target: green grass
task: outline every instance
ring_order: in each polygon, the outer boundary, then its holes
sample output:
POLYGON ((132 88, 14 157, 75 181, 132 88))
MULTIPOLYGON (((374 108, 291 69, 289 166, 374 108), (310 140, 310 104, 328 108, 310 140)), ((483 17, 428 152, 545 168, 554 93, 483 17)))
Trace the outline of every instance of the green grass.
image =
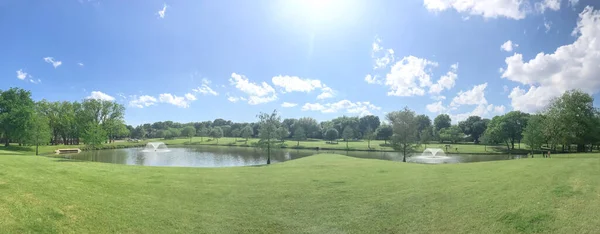
POLYGON ((170 168, 131 166, 88 162, 65 161, 61 159, 20 155, 2 155, 7 151, 0 151, 0 230, 4 233, 42 232, 47 233, 225 233, 255 232, 264 233, 596 233, 600 224, 600 154, 558 155, 551 159, 542 158, 462 164, 434 165, 411 164, 377 160, 359 159, 336 155, 318 155, 263 167, 213 168, 170 168))

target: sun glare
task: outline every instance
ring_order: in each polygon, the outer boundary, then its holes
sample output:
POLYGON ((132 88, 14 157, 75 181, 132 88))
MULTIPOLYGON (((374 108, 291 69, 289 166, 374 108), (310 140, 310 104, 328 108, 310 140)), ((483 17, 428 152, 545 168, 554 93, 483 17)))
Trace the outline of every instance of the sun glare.
POLYGON ((344 23, 354 17, 356 12, 353 11, 356 9, 356 1, 348 0, 286 0, 281 2, 283 6, 280 13, 284 14, 286 17, 290 17, 297 21, 308 24, 312 27, 339 25, 344 23))

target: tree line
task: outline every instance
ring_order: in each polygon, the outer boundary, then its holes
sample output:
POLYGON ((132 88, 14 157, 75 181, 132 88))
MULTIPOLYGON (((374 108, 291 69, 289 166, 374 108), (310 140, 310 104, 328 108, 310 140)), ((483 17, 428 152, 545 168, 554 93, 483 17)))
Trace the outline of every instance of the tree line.
POLYGON ((44 100, 36 102, 31 99, 31 92, 18 88, 12 88, 4 91, 0 90, 0 137, 6 147, 11 143, 30 145, 51 144, 79 145, 81 140, 86 145, 95 146, 131 135, 124 122, 124 113, 125 109, 122 105, 115 102, 91 99, 86 99, 81 102, 51 102, 44 100))

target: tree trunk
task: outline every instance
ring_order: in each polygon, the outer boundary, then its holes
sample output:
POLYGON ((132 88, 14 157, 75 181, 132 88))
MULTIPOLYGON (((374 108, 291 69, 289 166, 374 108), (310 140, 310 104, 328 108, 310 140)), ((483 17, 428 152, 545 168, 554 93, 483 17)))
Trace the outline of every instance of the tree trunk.
POLYGON ((268 139, 267 144, 267 151, 268 151, 267 153, 268 157, 267 161, 267 165, 269 165, 271 160, 270 159, 270 139, 268 139))
POLYGON ((297 141, 297 147, 299 147, 299 141, 297 141))
POLYGON ((67 140, 65 136, 62 137, 63 141, 63 144, 68 145, 68 144, 67 140))
POLYGON ((406 162, 406 155, 407 151, 406 153, 406 147, 403 147, 403 162, 406 162))
POLYGON ((371 149, 370 144, 370 139, 368 139, 368 149, 371 149))
POLYGON ((346 140, 346 147, 348 150, 348 140, 346 140))
POLYGON ((585 149, 585 144, 577 144, 577 152, 583 152, 587 151, 585 149))
POLYGON ((37 157, 39 150, 38 152, 39 144, 40 143, 36 143, 36 155, 37 157))

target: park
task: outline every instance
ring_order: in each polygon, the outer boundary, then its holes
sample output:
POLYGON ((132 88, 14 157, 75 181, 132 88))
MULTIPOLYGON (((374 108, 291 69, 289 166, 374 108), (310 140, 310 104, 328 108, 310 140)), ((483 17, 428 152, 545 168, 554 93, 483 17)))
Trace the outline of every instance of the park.
POLYGON ((29 92, 21 89, 11 89, 0 93, 4 148, 0 148, 0 229, 8 233, 39 232, 47 233, 184 232, 220 233, 226 232, 295 233, 434 233, 457 232, 484 233, 578 233, 595 232, 600 224, 600 190, 599 115, 590 96, 576 90, 565 93, 544 112, 534 115, 512 112, 486 120, 475 115, 454 125, 447 116, 441 115, 432 120, 407 109, 390 113, 381 122, 376 116, 342 117, 319 123, 309 118, 280 120, 277 112, 260 114, 256 123, 235 123, 221 119, 213 121, 183 124, 168 121, 134 127, 124 125, 123 107, 114 102, 85 100, 81 103, 32 101, 29 92), (55 149, 76 147, 85 151, 78 154, 54 154, 55 149), (91 115, 102 109, 113 111, 100 116, 91 115))

